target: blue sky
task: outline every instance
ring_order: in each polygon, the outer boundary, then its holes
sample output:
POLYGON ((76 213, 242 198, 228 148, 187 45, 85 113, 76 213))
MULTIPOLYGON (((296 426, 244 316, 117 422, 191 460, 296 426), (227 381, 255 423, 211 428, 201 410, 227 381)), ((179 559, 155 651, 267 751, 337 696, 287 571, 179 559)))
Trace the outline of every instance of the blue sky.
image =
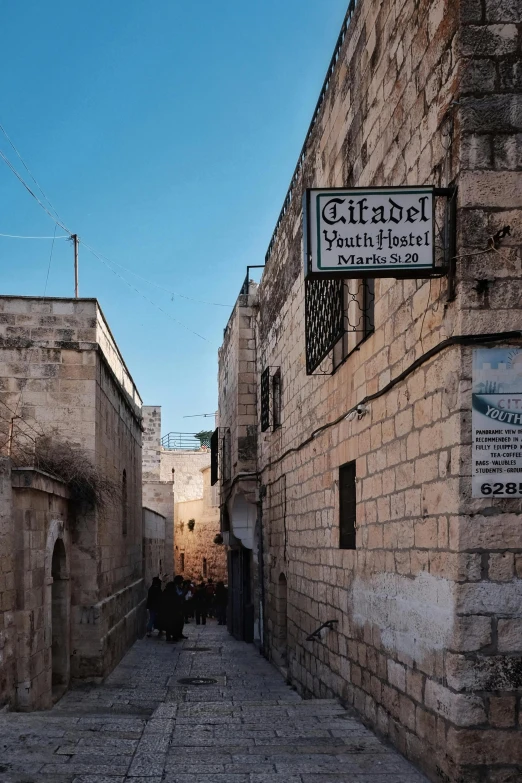
MULTIPOLYGON (((157 288, 116 266, 112 267, 132 288, 80 245, 80 296, 98 298, 145 403, 163 405, 163 431, 194 431, 211 426, 211 419, 182 419, 186 415, 212 412, 217 406, 217 350, 231 309, 202 302, 233 305, 249 264, 262 264, 347 6, 347 0, 237 0, 182 2, 175 0, 46 0, 9 1, 3 5, 0 45, 2 62, 0 121, 67 227, 102 255, 163 288, 157 288)), ((6 294, 73 296, 73 252, 69 241, 55 241, 48 283, 45 288, 52 242, 0 238, 0 292, 6 294)), ((55 225, 0 160, 0 233, 50 236, 55 225)), ((29 176, 1 133, 0 148, 29 183, 29 176)))

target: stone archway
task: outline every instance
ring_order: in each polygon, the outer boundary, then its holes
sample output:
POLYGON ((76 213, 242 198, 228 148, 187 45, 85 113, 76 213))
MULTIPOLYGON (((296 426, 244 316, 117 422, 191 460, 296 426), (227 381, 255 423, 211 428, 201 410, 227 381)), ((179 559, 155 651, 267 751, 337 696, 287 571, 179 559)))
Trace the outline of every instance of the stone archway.
POLYGON ((70 630, 69 625, 69 590, 66 551, 63 539, 57 538, 53 551, 51 565, 51 660, 52 682, 52 702, 56 702, 66 690, 69 684, 70 674, 69 641, 70 630))

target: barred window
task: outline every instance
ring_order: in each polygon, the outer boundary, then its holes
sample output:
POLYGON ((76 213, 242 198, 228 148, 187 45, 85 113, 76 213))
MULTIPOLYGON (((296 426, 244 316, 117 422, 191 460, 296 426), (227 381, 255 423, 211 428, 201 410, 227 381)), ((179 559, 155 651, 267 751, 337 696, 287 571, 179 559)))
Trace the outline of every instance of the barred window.
POLYGON ((349 279, 343 280, 343 305, 344 311, 342 336, 334 346, 333 357, 334 370, 358 347, 361 342, 374 332, 374 320, 375 282, 373 278, 363 279, 349 279))
POLYGON ((218 482, 219 478, 218 466, 219 460, 219 432, 217 428, 212 434, 210 442, 211 448, 211 485, 214 486, 218 482))
POLYGON ((229 481, 231 477, 231 433, 230 429, 226 429, 223 436, 222 445, 222 481, 225 482, 229 481))
POLYGON ((356 461, 351 461, 339 467, 339 530, 340 534, 339 545, 341 549, 356 549, 356 461))
POLYGON ((279 368, 274 374, 272 378, 272 393, 273 415, 273 428, 274 430, 281 426, 282 404, 281 372, 279 368))
POLYGON ((270 423, 270 368, 268 367, 263 370, 261 377, 260 391, 261 407, 261 431, 264 432, 269 429, 270 423))

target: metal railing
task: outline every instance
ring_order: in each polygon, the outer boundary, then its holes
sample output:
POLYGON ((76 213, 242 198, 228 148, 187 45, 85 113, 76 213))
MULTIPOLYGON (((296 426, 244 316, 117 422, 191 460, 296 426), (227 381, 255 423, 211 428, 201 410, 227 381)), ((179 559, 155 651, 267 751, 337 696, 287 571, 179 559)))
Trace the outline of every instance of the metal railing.
POLYGON ((210 438, 196 438, 195 434, 191 433, 171 432, 161 438, 161 446, 167 450, 190 450, 197 451, 210 448, 210 438))
POLYGON ((358 0, 350 0, 347 12, 345 16, 327 72, 300 154, 280 213, 276 223, 265 257, 265 262, 267 264, 277 238, 279 229, 293 197, 293 193, 297 183, 306 155, 306 149, 324 102, 329 85, 339 57, 340 52, 344 43, 351 19, 355 10, 358 0))

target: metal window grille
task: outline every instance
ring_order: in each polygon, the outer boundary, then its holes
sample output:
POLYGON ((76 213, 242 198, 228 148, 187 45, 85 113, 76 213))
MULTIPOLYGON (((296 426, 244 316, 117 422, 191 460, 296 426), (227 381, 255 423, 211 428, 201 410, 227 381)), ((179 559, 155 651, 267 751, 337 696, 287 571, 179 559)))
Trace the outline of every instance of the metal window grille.
POLYGON ((270 368, 268 367, 263 370, 261 377, 260 387, 261 409, 261 431, 264 432, 269 429, 270 423, 270 368))
POLYGON ((210 442, 211 446, 211 485, 213 486, 218 483, 219 477, 219 431, 217 428, 212 434, 210 442))
POLYGON ((231 477, 231 434, 230 429, 226 429, 223 436, 222 443, 222 481, 225 482, 229 481, 231 477))
POLYGON ((306 352, 306 369, 308 375, 313 374, 343 334, 344 328, 344 310, 343 279, 326 280, 318 279, 307 280, 305 282, 305 330, 306 352))
POLYGON ((339 469, 339 523, 340 541, 339 545, 341 549, 356 549, 356 462, 352 461, 343 465, 339 469))
POLYGON ((363 280, 355 279, 343 280, 343 331, 342 336, 334 346, 333 357, 333 364, 334 370, 356 349, 360 343, 374 331, 374 320, 375 282, 373 278, 363 280))
POLYGON ((281 376, 281 372, 279 368, 274 374, 272 378, 272 390, 273 412, 273 428, 274 430, 281 426, 282 420, 281 418, 282 414, 282 395, 281 376))

